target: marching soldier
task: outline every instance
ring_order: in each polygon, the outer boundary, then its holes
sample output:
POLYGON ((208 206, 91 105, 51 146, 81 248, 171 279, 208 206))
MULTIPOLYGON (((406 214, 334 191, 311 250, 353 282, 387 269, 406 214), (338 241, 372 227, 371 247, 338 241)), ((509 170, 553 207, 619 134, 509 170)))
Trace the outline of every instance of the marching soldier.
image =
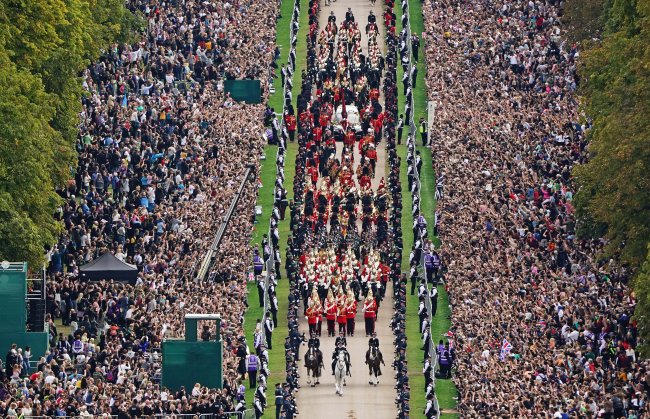
POLYGON ((337 321, 339 328, 339 333, 344 335, 346 334, 347 316, 347 312, 346 307, 343 301, 339 301, 337 309, 337 321))
POLYGON ((357 302, 353 293, 351 289, 348 289, 347 298, 346 308, 347 320, 347 332, 348 336, 354 336, 355 320, 356 315, 357 311, 357 302))
POLYGON ((364 302, 363 310, 364 314, 365 326, 366 337, 368 337, 374 332, 375 322, 376 317, 377 305, 373 295, 372 291, 370 290, 364 302))
POLYGON ((309 304, 306 312, 309 330, 309 334, 312 335, 317 333, 317 329, 318 317, 317 309, 315 307, 315 303, 312 299, 309 304))
POLYGON ((336 303, 333 296, 332 290, 330 289, 324 305, 327 323, 328 335, 332 337, 335 336, 335 330, 334 328, 336 320, 337 314, 337 308, 336 303))

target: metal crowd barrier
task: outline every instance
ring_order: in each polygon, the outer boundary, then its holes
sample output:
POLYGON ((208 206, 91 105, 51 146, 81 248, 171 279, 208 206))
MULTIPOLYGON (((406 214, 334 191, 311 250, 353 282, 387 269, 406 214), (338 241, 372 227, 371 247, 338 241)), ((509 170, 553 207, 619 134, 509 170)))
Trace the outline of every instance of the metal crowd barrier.
POLYGON ((245 186, 246 182, 248 182, 253 169, 253 165, 249 165, 244 172, 244 176, 239 187, 223 220, 208 251, 207 251, 197 275, 198 280, 204 280, 208 272, 214 261, 218 249, 224 234, 235 210, 245 186))

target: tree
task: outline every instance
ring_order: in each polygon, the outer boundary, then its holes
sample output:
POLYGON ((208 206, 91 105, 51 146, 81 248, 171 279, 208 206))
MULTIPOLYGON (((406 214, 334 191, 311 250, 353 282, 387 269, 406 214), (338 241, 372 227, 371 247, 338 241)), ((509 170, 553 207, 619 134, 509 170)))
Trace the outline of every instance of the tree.
POLYGON ((55 100, 53 96, 45 92, 42 82, 39 78, 26 71, 20 70, 11 62, 6 54, 0 52, 0 142, 0 235, 3 239, 3 244, 0 248, 0 258, 11 260, 27 260, 32 267, 39 267, 43 256, 43 246, 54 242, 61 228, 53 216, 59 202, 54 186, 54 176, 50 173, 50 169, 55 160, 54 156, 58 150, 54 145, 62 143, 61 134, 51 127, 49 123, 55 112, 55 100))
POLYGON ((650 340, 650 245, 646 258, 635 280, 636 305, 634 318, 637 320, 639 327, 639 337, 645 342, 640 348, 643 355, 646 356, 650 355, 650 348, 649 344, 650 340))
POLYGON ((603 233, 609 242, 604 250, 605 256, 613 256, 637 269, 645 259, 650 230, 650 140, 648 136, 650 122, 650 54, 650 0, 614 0, 606 10, 605 32, 601 42, 592 44, 583 52, 580 73, 584 81, 581 88, 585 114, 593 119, 593 125, 588 134, 590 158, 587 164, 576 167, 574 171, 580 187, 576 200, 579 217, 588 228, 581 229, 580 233, 597 237, 603 233))
POLYGON ((0 0, 0 236, 4 240, 0 252, 0 259, 27 260, 35 269, 43 262, 44 246, 53 245, 62 228, 53 216, 60 202, 56 190, 65 187, 76 159, 74 146, 77 135, 82 92, 80 73, 106 49, 116 42, 124 41, 141 32, 142 20, 127 10, 121 0, 0 0))

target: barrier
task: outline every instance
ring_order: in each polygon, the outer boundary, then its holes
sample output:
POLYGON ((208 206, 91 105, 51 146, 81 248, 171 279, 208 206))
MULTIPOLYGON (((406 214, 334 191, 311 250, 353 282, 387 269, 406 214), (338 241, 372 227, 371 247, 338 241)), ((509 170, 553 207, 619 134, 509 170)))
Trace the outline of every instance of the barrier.
POLYGON ((226 215, 216 234, 212 244, 207 252, 197 276, 198 280, 204 280, 207 273, 212 265, 221 241, 238 203, 246 183, 249 179, 254 167, 250 164, 245 171, 243 179, 233 199, 226 215))

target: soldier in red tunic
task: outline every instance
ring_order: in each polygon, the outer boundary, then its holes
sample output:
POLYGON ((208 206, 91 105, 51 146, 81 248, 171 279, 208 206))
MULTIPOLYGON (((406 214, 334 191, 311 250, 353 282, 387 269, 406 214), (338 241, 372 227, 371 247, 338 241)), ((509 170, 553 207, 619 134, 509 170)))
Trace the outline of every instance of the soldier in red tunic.
POLYGON ((366 298, 364 302, 363 309, 364 314, 365 326, 366 337, 370 336, 374 332, 375 328, 375 321, 377 313, 377 304, 370 289, 366 298))

